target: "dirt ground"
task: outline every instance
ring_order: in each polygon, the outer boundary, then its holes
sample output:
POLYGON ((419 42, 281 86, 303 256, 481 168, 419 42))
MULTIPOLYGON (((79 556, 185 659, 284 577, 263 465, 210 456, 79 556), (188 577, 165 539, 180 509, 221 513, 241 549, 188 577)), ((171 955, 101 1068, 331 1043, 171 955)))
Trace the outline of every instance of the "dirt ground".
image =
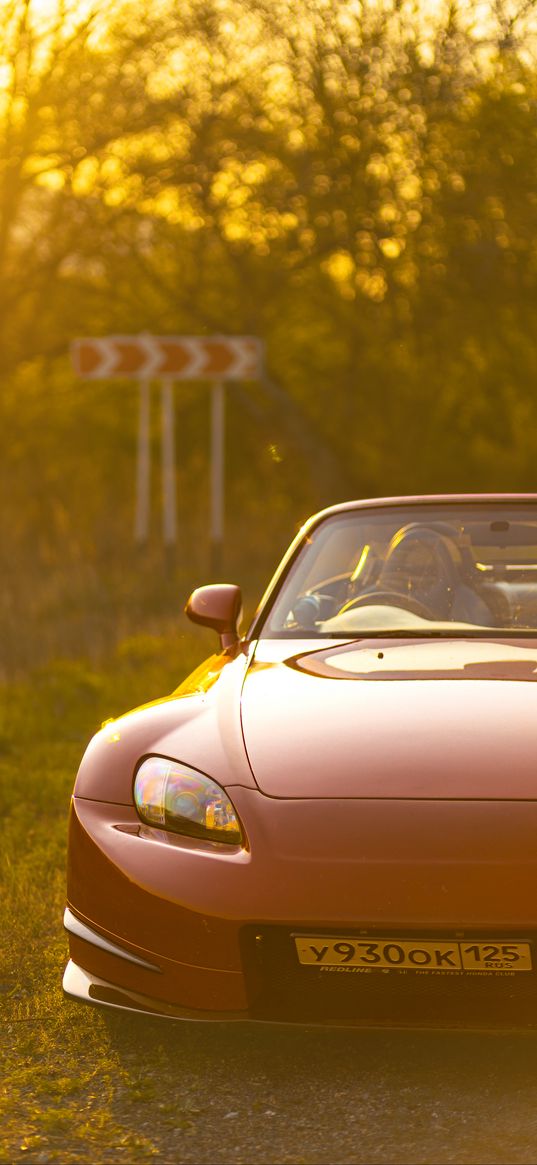
MULTIPOLYGON (((157 1162, 282 1163, 305 1165, 327 1163, 477 1163, 537 1162, 537 1035, 355 1031, 332 1029, 255 1026, 182 1026, 113 1015, 106 1021, 112 1042, 130 1078, 145 1043, 159 1052, 160 1070, 152 1081, 153 1100, 146 1102, 127 1093, 116 1093, 117 1117, 122 1125, 135 1126, 154 1147, 157 1162)), ((104 1159, 115 1162, 125 1158, 113 1146, 104 1159)))

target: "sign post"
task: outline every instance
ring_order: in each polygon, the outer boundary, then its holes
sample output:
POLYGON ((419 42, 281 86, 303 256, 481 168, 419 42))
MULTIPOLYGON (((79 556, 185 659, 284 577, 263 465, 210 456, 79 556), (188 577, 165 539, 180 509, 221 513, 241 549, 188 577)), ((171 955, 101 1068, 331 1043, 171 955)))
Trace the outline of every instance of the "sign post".
POLYGON ((175 477, 175 442, 173 396, 173 381, 167 377, 162 380, 161 387, 161 447, 162 481, 163 541, 165 546, 174 546, 176 539, 176 500, 175 477))
POLYGON ((147 379, 141 379, 139 386, 139 415, 136 483, 135 540, 137 544, 146 544, 149 534, 150 507, 150 383, 147 379))
POLYGON ((222 381, 215 381, 212 386, 211 403, 211 511, 210 534, 210 556, 211 574, 216 577, 220 572, 222 568, 224 528, 224 458, 225 436, 225 390, 222 381))
POLYGON ((173 386, 175 380, 207 380, 212 384, 211 404, 210 549, 212 574, 217 575, 221 569, 224 539, 225 381, 258 379, 262 376, 263 349, 261 341, 251 336, 156 336, 144 333, 137 335, 117 335, 76 339, 70 348, 76 375, 89 380, 134 378, 139 381, 139 418, 136 481, 135 542, 142 544, 149 538, 150 510, 150 381, 161 380, 161 431, 163 538, 165 546, 174 546, 176 539, 175 437, 174 429, 173 386))

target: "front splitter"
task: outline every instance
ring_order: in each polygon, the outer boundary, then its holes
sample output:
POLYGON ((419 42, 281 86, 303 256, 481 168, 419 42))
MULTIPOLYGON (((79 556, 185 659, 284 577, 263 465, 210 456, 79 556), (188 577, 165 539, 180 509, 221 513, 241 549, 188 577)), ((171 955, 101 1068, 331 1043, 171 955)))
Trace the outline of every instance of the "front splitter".
POLYGON ((67 964, 63 978, 63 990, 65 995, 80 1002, 150 1016, 189 1022, 208 1022, 213 1023, 248 1022, 250 1018, 247 1012, 239 1011, 220 1012, 216 1011, 201 1011, 178 1006, 121 988, 89 973, 70 959, 67 964))

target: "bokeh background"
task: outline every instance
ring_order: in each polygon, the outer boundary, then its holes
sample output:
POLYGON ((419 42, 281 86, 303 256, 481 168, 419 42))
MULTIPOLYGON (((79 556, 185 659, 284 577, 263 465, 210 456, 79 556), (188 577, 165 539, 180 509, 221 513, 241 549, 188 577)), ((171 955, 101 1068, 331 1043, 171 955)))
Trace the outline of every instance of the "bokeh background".
POLYGON ((57 656, 97 655, 123 634, 163 628, 178 616, 190 586, 209 581, 209 389, 206 383, 176 385, 178 544, 172 552, 162 549, 158 465, 159 415, 154 386, 153 528, 147 547, 132 545, 138 392, 133 382, 80 382, 72 372, 68 348, 73 337, 116 333, 254 334, 267 345, 264 382, 228 386, 225 578, 242 583, 252 604, 299 524, 311 511, 344 498, 446 490, 532 490, 537 486, 537 7, 533 0, 421 0, 196 0, 100 4, 54 0, 0 0, 0 670, 6 677, 57 656))

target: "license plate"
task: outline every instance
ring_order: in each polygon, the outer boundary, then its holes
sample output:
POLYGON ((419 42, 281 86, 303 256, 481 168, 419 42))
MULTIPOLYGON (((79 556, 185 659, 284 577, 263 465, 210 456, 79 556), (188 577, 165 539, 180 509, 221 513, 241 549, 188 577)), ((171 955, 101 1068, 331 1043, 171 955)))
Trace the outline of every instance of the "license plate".
POLYGON ((532 970, 531 944, 523 941, 484 940, 408 940, 389 938, 362 938, 342 936, 302 936, 293 936, 300 964, 324 969, 343 968, 376 971, 395 970, 432 972, 528 972, 532 970))

